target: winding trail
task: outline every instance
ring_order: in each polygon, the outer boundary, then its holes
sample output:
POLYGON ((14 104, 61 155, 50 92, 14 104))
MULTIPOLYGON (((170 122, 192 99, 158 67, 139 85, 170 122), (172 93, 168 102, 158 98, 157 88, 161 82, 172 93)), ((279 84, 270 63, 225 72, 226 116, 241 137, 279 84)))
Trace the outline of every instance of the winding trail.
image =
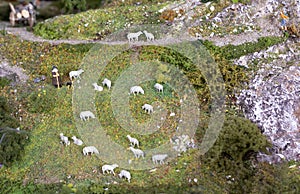
MULTIPOLYGON (((112 41, 92 40, 65 40, 67 39, 59 40, 52 40, 44 39, 40 37, 34 35, 33 32, 26 31, 26 27, 21 27, 17 28, 13 27, 7 27, 5 28, 7 32, 7 33, 15 35, 21 38, 21 39, 30 41, 35 42, 47 42, 54 45, 65 43, 70 44, 80 44, 97 43, 113 45, 128 44, 128 40, 112 41)), ((162 39, 156 40, 152 42, 139 41, 132 44, 137 45, 150 45, 148 44, 163 45, 173 43, 179 43, 185 40, 195 40, 197 39, 187 35, 183 35, 182 38, 178 39, 178 38, 169 37, 162 39)))
MULTIPOLYGON (((70 39, 54 40, 50 40, 39 37, 33 34, 33 32, 27 31, 25 27, 9 27, 9 23, 3 23, 2 21, 2 25, 6 25, 5 29, 8 34, 12 34, 19 37, 24 40, 35 42, 47 42, 51 44, 56 45, 64 43, 69 44, 82 44, 97 43, 113 45, 128 44, 128 40, 113 41, 91 40, 74 40, 70 39)), ((237 45, 242 44, 246 42, 250 42, 257 41, 258 38, 266 36, 282 36, 279 30, 274 31, 274 30, 267 29, 261 32, 254 31, 240 34, 236 35, 229 35, 225 37, 216 37, 218 36, 210 37, 205 37, 201 39, 208 40, 214 42, 214 44, 218 46, 222 46, 230 44, 237 45)), ((150 44, 163 45, 173 43, 179 43, 184 40, 195 40, 196 38, 186 34, 180 39, 172 37, 156 40, 150 44)), ((133 44, 137 45, 148 45, 149 42, 140 41, 133 44)))

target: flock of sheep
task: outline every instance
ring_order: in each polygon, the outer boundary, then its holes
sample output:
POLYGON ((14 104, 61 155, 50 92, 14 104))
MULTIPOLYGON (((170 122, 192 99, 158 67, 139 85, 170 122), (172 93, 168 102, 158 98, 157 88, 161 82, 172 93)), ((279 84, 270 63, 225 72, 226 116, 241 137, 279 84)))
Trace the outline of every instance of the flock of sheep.
MULTIPOLYGON (((140 158, 140 157, 144 158, 145 154, 141 149, 135 148, 135 146, 139 147, 139 141, 135 138, 134 138, 129 135, 125 137, 127 137, 130 142, 130 146, 128 149, 133 152, 133 153, 136 158, 140 158)), ((152 162, 155 164, 164 164, 164 160, 169 156, 166 154, 157 154, 152 156, 152 162)), ((111 88, 111 82, 109 79, 105 78, 102 83, 103 87, 102 86, 96 85, 98 84, 93 82, 94 90, 98 91, 102 91, 105 86, 109 89, 111 88)), ((116 164, 109 165, 107 164, 102 166, 102 172, 103 174, 107 173, 111 173, 115 176, 114 169, 120 166, 116 164)), ((96 154, 100 154, 96 147, 92 146, 87 146, 83 148, 83 155, 96 154)), ((90 118, 95 118, 95 115, 90 111, 81 111, 80 114, 80 118, 82 121, 86 121, 90 118)), ((144 94, 144 90, 139 86, 134 86, 130 88, 130 94, 136 95, 137 94, 144 94)), ((71 71, 69 74, 70 79, 77 78, 81 79, 80 76, 85 70, 80 69, 77 71, 71 71)), ((125 177, 130 183, 131 176, 130 172, 124 170, 120 170, 122 171, 118 174, 120 178, 125 177)), ((153 106, 145 103, 142 107, 148 114, 153 113, 153 106)), ((70 142, 68 138, 61 133, 60 134, 61 143, 65 144, 66 146, 70 145, 70 142)), ((72 138, 75 144, 80 146, 84 143, 74 135, 72 138)), ((163 92, 163 85, 156 83, 153 87, 159 92, 163 92)), ((144 32, 147 36, 147 40, 149 35, 145 30, 144 32)), ((154 36, 152 39, 150 34, 150 40, 154 39, 154 36)), ((127 36, 132 37, 130 34, 127 36)))
MULTIPOLYGON (((80 114, 80 119, 84 121, 88 120, 90 118, 95 118, 95 115, 90 111, 82 111, 80 114)), ((144 90, 139 86, 134 86, 130 88, 130 94, 136 95, 137 94, 144 94, 144 90)), ((143 111, 144 109, 148 114, 153 113, 153 106, 148 104, 144 104, 142 107, 143 111)), ((111 87, 111 82, 109 79, 105 78, 103 82, 102 81, 103 86, 107 86, 109 90, 111 87)), ((163 85, 156 83, 154 86, 155 89, 159 92, 163 92, 163 85)), ((103 91, 103 87, 98 85, 95 83, 91 84, 94 86, 94 90, 99 91, 103 91)))
POLYGON ((134 33, 128 33, 127 38, 129 42, 136 41, 138 41, 138 37, 142 34, 144 33, 147 39, 147 41, 154 41, 154 36, 153 34, 148 32, 145 30, 143 32, 141 31, 134 33))
MULTIPOLYGON (((135 146, 139 147, 139 141, 135 138, 134 138, 129 135, 127 135, 128 140, 129 140, 131 145, 129 148, 133 153, 136 158, 140 158, 140 157, 144 158, 144 152, 141 150, 133 147, 135 146)), ((152 160, 154 164, 164 164, 164 160, 169 156, 166 154, 157 154, 152 156, 152 160)), ((110 165, 107 164, 102 166, 102 172, 103 174, 107 173, 111 173, 115 175, 114 169, 120 166, 116 165, 118 164, 114 164, 110 165)), ((95 154, 99 154, 99 152, 96 147, 92 146, 87 146, 83 148, 83 153, 84 155, 95 154)), ((131 176, 130 172, 122 169, 118 175, 121 178, 126 177, 124 178, 128 180, 128 182, 130 182, 131 176)), ((65 144, 66 146, 70 145, 70 142, 67 136, 64 136, 61 132, 60 135, 61 143, 65 144)), ((75 144, 80 146, 83 145, 83 141, 73 136, 72 138, 75 144)))

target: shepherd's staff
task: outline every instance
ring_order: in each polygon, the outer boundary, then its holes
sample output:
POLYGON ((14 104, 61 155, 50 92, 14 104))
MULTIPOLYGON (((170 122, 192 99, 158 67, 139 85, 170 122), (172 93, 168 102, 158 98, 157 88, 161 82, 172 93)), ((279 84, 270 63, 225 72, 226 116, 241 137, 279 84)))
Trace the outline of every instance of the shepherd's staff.
POLYGON ((58 84, 58 90, 60 87, 60 85, 58 77, 59 75, 57 71, 56 74, 56 80, 58 84))

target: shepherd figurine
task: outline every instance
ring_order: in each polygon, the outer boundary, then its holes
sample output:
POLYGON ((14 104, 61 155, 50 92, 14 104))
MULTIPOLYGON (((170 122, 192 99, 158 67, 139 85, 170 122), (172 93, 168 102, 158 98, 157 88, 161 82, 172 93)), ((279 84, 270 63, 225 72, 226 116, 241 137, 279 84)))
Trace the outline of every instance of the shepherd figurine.
POLYGON ((281 11, 280 14, 281 20, 282 18, 281 23, 281 29, 287 31, 287 25, 286 27, 287 19, 289 19, 289 17, 282 12, 284 11, 281 11))
POLYGON ((57 88, 58 88, 62 87, 61 80, 59 75, 58 70, 56 66, 53 66, 52 69, 52 84, 57 88))

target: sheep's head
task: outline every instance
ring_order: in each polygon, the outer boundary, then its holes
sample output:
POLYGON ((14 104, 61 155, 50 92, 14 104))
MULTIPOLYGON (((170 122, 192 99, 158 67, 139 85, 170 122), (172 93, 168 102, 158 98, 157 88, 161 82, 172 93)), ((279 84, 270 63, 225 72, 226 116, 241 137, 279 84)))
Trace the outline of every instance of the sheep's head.
POLYGON ((75 140, 77 139, 76 136, 72 136, 72 139, 75 140))
POLYGON ((63 136, 63 133, 58 134, 61 136, 63 136))
POLYGON ((119 175, 118 173, 119 178, 122 178, 121 172, 119 175))
POLYGON ((96 86, 97 86, 97 83, 94 83, 91 85, 96 86))
POLYGON ((78 70, 82 73, 85 71, 82 69, 78 70))
POLYGON ((146 30, 143 31, 146 35, 147 31, 146 30))
POLYGON ((116 164, 111 165, 115 168, 120 167, 116 164))
POLYGON ((141 94, 144 94, 144 90, 141 90, 141 94))
POLYGON ((129 148, 126 149, 128 150, 133 150, 134 148, 133 147, 129 147, 129 148))
POLYGON ((126 136, 127 138, 131 138, 131 136, 129 135, 126 136))

